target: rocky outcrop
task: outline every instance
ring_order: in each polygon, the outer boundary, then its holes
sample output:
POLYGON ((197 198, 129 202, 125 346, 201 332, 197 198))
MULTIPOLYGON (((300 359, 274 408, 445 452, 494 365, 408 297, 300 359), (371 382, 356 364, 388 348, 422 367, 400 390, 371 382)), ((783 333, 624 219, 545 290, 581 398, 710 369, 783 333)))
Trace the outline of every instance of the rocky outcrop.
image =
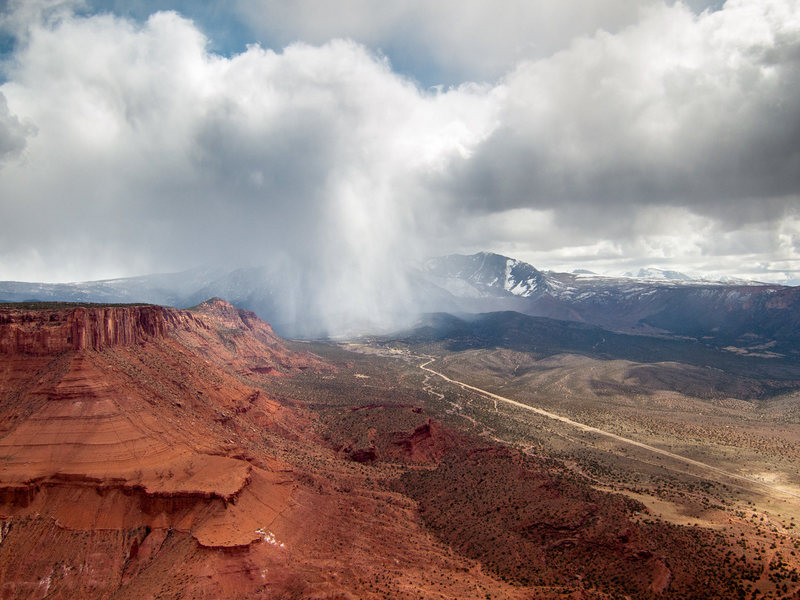
POLYGON ((106 307, 80 306, 66 309, 24 310, 7 309, 0 312, 0 354, 12 355, 16 354, 43 355, 67 351, 90 350, 101 350, 114 346, 136 344, 153 337, 163 337, 178 327, 206 327, 189 312, 157 306, 142 306, 106 307))
POLYGON ((283 340, 275 334, 271 326, 260 318, 253 312, 239 308, 220 298, 214 297, 197 306, 193 310, 213 319, 221 326, 230 330, 245 333, 267 345, 276 346, 282 346, 283 340))
POLYGON ((184 342, 209 359, 235 371, 244 376, 258 375, 283 376, 307 370, 318 371, 333 371, 333 367, 311 353, 289 349, 284 340, 277 335, 269 324, 262 320, 253 312, 238 308, 219 298, 213 298, 189 310, 191 315, 207 324, 216 342, 221 342, 224 348, 219 348, 216 343, 209 344, 207 339, 195 346, 196 341, 185 335, 178 329, 177 334, 184 342))
POLYGON ((240 372, 266 379, 251 367, 270 367, 277 373, 290 374, 293 354, 264 321, 217 300, 192 311, 145 305, 0 308, 0 509, 0 518, 50 517, 61 526, 75 530, 115 529, 125 531, 141 528, 179 530, 191 535, 202 547, 230 548, 246 546, 263 539, 257 531, 275 520, 293 494, 294 484, 281 464, 263 455, 253 463, 234 441, 246 433, 295 427, 292 414, 243 379, 240 372))
POLYGON ((415 462, 435 462, 447 451, 458 445, 458 436, 450 430, 442 426, 439 422, 429 418, 426 423, 418 426, 412 433, 398 434, 394 444, 402 450, 402 457, 415 462))
MULTIPOLYGON (((251 467, 245 464, 247 475, 238 490, 196 489, 189 488, 154 491, 145 485, 121 478, 106 479, 92 478, 79 474, 60 474, 41 480, 14 485, 0 484, 0 518, 8 519, 38 517, 49 517, 61 527, 79 531, 112 530, 133 530, 141 527, 181 531, 191 535, 200 546, 211 548, 241 548, 262 540, 258 530, 266 524, 273 523, 292 496, 295 486, 284 474, 251 467)), ((231 460, 233 469, 240 467, 231 460)))

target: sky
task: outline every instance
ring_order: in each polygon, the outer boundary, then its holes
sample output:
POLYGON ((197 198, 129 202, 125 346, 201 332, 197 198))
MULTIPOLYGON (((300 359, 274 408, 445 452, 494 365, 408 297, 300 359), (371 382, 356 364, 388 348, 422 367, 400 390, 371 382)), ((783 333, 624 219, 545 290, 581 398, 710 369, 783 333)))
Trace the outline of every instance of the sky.
POLYGON ((0 280, 65 282, 184 270, 200 265, 282 265, 314 284, 322 301, 347 305, 354 295, 370 299, 370 311, 404 296, 403 268, 435 255, 493 250, 558 272, 581 268, 611 274, 651 267, 717 276, 800 283, 800 6, 799 0, 662 1, 658 0, 393 1, 349 0, 110 1, 0 0, 0 280))

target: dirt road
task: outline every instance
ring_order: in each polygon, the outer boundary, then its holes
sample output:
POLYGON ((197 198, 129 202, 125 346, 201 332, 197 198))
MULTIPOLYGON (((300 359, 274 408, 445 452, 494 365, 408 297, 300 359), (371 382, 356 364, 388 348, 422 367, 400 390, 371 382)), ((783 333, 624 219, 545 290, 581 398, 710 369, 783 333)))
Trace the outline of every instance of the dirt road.
POLYGON ((746 482, 793 498, 800 499, 800 494, 745 476, 730 472, 708 464, 686 457, 607 431, 575 421, 566 417, 501 396, 488 391, 451 378, 427 366, 436 359, 426 355, 430 360, 418 366, 424 371, 442 378, 446 381, 459 386, 476 392, 494 400, 503 402, 507 404, 572 426, 578 429, 607 437, 620 442, 640 448, 682 462, 686 464, 716 473, 732 479, 746 482))

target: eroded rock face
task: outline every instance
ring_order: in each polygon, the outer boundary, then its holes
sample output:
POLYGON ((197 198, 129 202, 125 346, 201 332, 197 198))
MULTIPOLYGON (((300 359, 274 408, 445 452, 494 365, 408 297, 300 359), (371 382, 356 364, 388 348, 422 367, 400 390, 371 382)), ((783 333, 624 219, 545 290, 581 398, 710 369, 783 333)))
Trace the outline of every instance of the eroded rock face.
POLYGON ((209 344, 207 338, 197 345, 198 337, 190 335, 192 330, 178 327, 176 334, 185 344, 204 357, 226 368, 232 369, 242 376, 283 376, 308 370, 317 371, 333 371, 332 367, 309 352, 289 351, 281 338, 275 334, 271 326, 259 318, 255 313, 238 308, 219 298, 214 298, 203 303, 191 311, 191 315, 208 325, 215 338, 214 343, 209 344), (220 348, 217 342, 221 342, 225 348, 220 348))
MULTIPOLYGON (((477 589, 498 589, 496 597, 522 598, 512 587, 469 570, 469 564, 445 554, 413 517, 407 501, 393 492, 391 502, 367 488, 364 476, 342 470, 342 459, 315 436, 314 415, 297 400, 272 393, 291 376, 306 372, 310 380, 329 378, 334 368, 314 354, 293 351, 254 315, 216 299, 187 311, 156 307, 70 307, 37 311, 0 308, 0 598, 91 598, 369 598, 392 597, 439 598, 439 589, 451 589, 453 597, 471 597, 477 589), (446 566, 430 574, 431 562, 446 566)), ((381 447, 406 452, 391 439, 382 440, 381 447)))
POLYGON ((279 428, 282 418, 293 418, 268 397, 195 353, 201 346, 222 362, 242 367, 270 365, 275 373, 291 371, 291 353, 267 325, 251 314, 238 346, 221 337, 220 330, 240 331, 244 323, 234 321, 238 310, 219 300, 206 310, 186 311, 154 306, 76 307, 53 310, 0 310, 0 353, 4 364, 0 379, 0 518, 49 517, 61 526, 76 530, 149 528, 181 530, 191 535, 200 545, 210 547, 242 547, 262 539, 258 531, 282 513, 295 488, 287 468, 267 458, 251 463, 231 439, 230 432, 223 424, 242 414, 257 423, 279 428))
MULTIPOLYGON (((389 503, 343 472, 337 455, 314 437, 313 415, 289 397, 271 395, 276 383, 298 373, 327 377, 336 369, 311 353, 293 351, 254 315, 216 299, 188 311, 156 307, 69 307, 40 311, 0 308, 0 598, 91 598, 322 598, 437 597, 440 586, 453 586, 454 597, 470 597, 474 588, 497 587, 499 597, 518 598, 511 586, 493 581, 481 573, 464 575, 464 581, 450 582, 448 573, 469 573, 466 563, 446 556, 419 525, 400 496, 389 503), (449 565, 427 583, 431 561, 449 565), (381 578, 392 569, 402 569, 407 582, 381 578)), ((390 438, 381 443, 404 453, 390 438)))
POLYGON ((154 337, 163 337, 178 327, 194 328, 205 326, 189 312, 155 306, 132 306, 128 307, 78 307, 62 310, 0 310, 0 354, 11 355, 23 354, 44 355, 67 351, 100 350, 114 346, 135 344, 154 337))
POLYGON ((394 442, 395 445, 401 448, 405 457, 415 462, 434 462, 444 455, 447 451, 459 445, 459 439, 455 434, 442 426, 439 422, 429 418, 425 423, 419 426, 410 434, 399 434, 394 442))

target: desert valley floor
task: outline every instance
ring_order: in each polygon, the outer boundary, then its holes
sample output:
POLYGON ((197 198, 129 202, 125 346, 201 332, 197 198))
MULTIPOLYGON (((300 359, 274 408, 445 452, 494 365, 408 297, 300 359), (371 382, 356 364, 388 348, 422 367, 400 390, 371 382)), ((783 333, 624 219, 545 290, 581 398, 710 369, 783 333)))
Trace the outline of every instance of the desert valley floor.
POLYGON ((253 314, 215 299, 188 311, 149 306, 6 305, 0 313, 0 598, 49 598, 795 598, 800 591, 800 392, 800 370, 795 365, 722 360, 703 367, 700 360, 634 360, 585 352, 537 351, 492 344, 442 342, 415 336, 334 342, 285 342, 253 314))

